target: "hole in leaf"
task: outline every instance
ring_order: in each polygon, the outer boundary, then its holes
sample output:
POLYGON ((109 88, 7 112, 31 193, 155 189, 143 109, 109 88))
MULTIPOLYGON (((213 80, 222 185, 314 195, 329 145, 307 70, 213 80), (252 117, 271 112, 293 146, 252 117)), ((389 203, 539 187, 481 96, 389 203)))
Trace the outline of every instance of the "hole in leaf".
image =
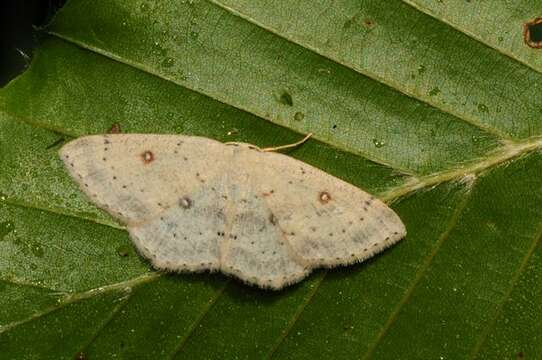
POLYGON ((542 48, 542 18, 538 18, 526 23, 524 26, 524 41, 529 47, 538 49, 542 48))

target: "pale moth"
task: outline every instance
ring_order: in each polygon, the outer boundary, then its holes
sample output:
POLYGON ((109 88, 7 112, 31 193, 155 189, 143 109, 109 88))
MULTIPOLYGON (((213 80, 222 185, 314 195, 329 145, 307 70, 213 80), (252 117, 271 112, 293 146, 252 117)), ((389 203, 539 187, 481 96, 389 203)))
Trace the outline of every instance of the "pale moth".
POLYGON ((70 174, 94 203, 125 224, 132 240, 139 251, 155 268, 174 272, 219 271, 263 288, 279 289, 302 280, 315 268, 343 265, 361 262, 397 242, 405 236, 406 230, 398 215, 385 204, 362 190, 305 163, 274 151, 283 148, 261 149, 245 143, 222 143, 208 138, 178 135, 129 134, 108 134, 82 137, 72 141, 61 148, 60 155, 70 174))

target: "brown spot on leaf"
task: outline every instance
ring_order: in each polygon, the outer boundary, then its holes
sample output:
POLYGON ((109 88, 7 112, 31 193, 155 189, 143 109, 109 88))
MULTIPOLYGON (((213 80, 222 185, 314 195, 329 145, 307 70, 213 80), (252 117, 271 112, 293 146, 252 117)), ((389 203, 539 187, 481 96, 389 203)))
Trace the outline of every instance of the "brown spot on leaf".
POLYGON ((119 123, 113 123, 111 127, 108 131, 108 133, 113 134, 118 134, 122 132, 121 129, 121 128, 119 123))
POLYGON ((74 359, 77 360, 87 360, 88 358, 84 352, 79 352, 75 354, 74 359))
POLYGON ((373 20, 369 19, 364 19, 363 22, 363 26, 368 29, 370 29, 374 27, 375 26, 375 22, 373 20))

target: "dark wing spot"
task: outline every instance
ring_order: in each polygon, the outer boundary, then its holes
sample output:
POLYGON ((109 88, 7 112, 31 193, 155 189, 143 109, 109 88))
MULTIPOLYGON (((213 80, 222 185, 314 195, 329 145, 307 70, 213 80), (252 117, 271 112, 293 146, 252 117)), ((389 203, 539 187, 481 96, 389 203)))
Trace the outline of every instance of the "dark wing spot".
POLYGON ((193 204, 192 200, 188 197, 186 196, 180 199, 179 200, 179 204, 182 208, 187 209, 191 208, 193 204))
POLYGON ((278 221, 278 220, 275 216, 275 215, 271 213, 269 217, 269 220, 272 225, 277 225, 278 221))
POLYGON ((154 155, 151 151, 147 150, 141 154, 141 156, 143 160, 144 164, 147 164, 153 161, 154 159, 154 155))
POLYGON ((322 204, 326 204, 332 199, 329 193, 325 191, 323 191, 319 193, 319 200, 322 204))

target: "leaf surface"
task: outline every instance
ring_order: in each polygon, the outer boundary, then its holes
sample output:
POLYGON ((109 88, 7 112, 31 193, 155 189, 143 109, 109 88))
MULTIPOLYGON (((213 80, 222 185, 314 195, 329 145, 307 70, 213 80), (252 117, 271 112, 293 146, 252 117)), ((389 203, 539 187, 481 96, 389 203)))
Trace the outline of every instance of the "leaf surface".
POLYGON ((0 92, 0 348, 7 357, 70 359, 83 354, 89 358, 243 358, 456 358, 512 358, 542 352, 540 298, 542 215, 541 101, 536 88, 542 79, 536 51, 522 43, 522 17, 535 17, 536 4, 526 1, 491 7, 473 2, 382 1, 257 1, 229 0, 168 2, 71 0, 58 14, 29 69, 0 92), (389 201, 407 226, 407 239, 365 263, 345 268, 318 271, 305 281, 280 292, 260 291, 218 274, 172 275, 156 273, 136 254, 123 227, 86 200, 66 174, 57 155, 58 148, 75 136, 105 132, 118 123, 123 132, 178 133, 270 146, 296 142, 304 133, 314 132, 314 139, 287 153, 389 201), (496 34, 491 19, 510 20, 496 34))

